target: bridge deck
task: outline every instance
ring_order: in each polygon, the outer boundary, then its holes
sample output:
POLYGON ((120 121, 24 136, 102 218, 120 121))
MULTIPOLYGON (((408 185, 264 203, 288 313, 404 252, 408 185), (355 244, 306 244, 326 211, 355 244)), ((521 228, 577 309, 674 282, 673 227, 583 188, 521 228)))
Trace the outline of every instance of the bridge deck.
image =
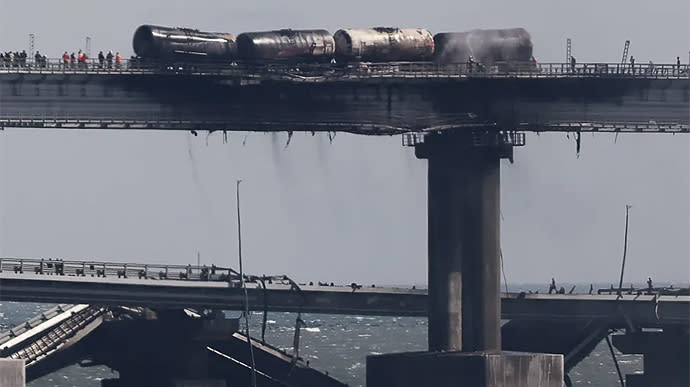
POLYGON ((67 129, 99 129, 263 131, 337 131, 371 135, 387 135, 411 132, 425 132, 464 128, 534 131, 581 132, 689 133, 688 111, 688 66, 664 65, 629 65, 594 63, 579 64, 573 68, 563 63, 541 64, 537 67, 518 63, 493 66, 483 71, 470 70, 466 65, 439 66, 433 63, 366 63, 349 66, 300 64, 292 65, 223 64, 191 68, 185 65, 172 65, 167 68, 147 67, 127 62, 117 68, 71 67, 50 60, 45 66, 0 66, 0 96, 3 100, 0 127, 67 129))
POLYGON ((300 64, 223 62, 204 64, 173 63, 165 65, 158 65, 125 59, 121 65, 112 65, 93 63, 86 65, 64 65, 60 59, 50 59, 44 64, 37 65, 33 60, 25 64, 8 65, 0 63, 0 74, 83 75, 169 75, 220 76, 247 80, 247 84, 263 81, 281 81, 323 83, 323 82, 401 79, 441 80, 471 78, 598 78, 607 77, 657 79, 685 79, 689 77, 688 65, 664 64, 638 64, 634 65, 615 63, 579 63, 574 66, 566 63, 540 63, 536 65, 530 62, 500 63, 482 69, 463 63, 442 65, 431 62, 404 62, 360 63, 344 65, 299 63, 300 64))
MULTIPOLYGON (((234 285, 218 281, 193 281, 84 277, 4 273, 0 274, 0 300, 11 301, 56 303, 63 302, 99 305, 125 305, 161 308, 182 308, 189 307, 234 310, 244 310, 244 298, 242 289, 234 285)), ((574 295, 518 294, 510 293, 502 295, 502 318, 507 319, 608 319, 615 323, 624 324, 626 318, 646 326, 657 326, 667 324, 690 324, 690 296, 625 295, 621 300, 614 295, 574 295)), ((354 290, 346 286, 299 286, 299 291, 293 286, 274 283, 266 285, 265 291, 259 284, 251 283, 248 293, 249 309, 261 311, 265 308, 270 311, 336 314, 422 316, 427 314, 426 290, 393 288, 359 288, 354 290)))

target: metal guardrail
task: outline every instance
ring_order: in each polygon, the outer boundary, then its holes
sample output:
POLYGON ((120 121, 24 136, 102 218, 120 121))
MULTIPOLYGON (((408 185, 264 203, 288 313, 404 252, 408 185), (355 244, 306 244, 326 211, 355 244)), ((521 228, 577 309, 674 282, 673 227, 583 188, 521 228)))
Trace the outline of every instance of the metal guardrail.
POLYGON ((318 131, 322 132, 345 131, 356 133, 367 133, 376 132, 380 134, 398 134, 409 130, 390 125, 354 122, 263 121, 253 120, 230 122, 226 119, 217 119, 209 118, 200 120, 178 119, 172 119, 153 114, 137 114, 127 118, 118 118, 107 116, 73 116, 62 114, 41 113, 37 114, 17 114, 5 113, 0 115, 0 128, 16 127, 68 129, 167 129, 190 130, 229 131, 262 131, 279 129, 281 131, 318 131))
MULTIPOLYGON (((0 130, 4 128, 90 129, 175 130, 196 131, 294 131, 327 132, 339 131, 360 134, 370 134, 389 135, 438 131, 465 127, 473 129, 484 127, 488 130, 496 125, 471 124, 439 125, 414 130, 408 127, 367 123, 347 122, 295 122, 263 121, 229 122, 225 120, 204 119, 200 121, 168 119, 151 114, 143 114, 137 117, 123 118, 83 116, 76 117, 54 114, 6 114, 0 114, 0 130)), ((552 132, 661 133, 690 133, 690 127, 687 123, 649 121, 645 122, 629 121, 577 121, 575 122, 547 122, 536 124, 519 124, 515 129, 519 131, 552 132)), ((403 141, 412 140, 408 138, 403 141)))
POLYGON ((80 261, 56 259, 15 258, 1 257, 0 262, 0 273, 7 271, 17 274, 31 273, 37 275, 46 275, 82 277, 106 277, 129 278, 163 280, 214 281, 239 282, 239 274, 231 268, 220 267, 213 265, 208 266, 148 264, 134 263, 124 263, 89 261, 80 261))
POLYGON ((670 79, 688 79, 690 74, 689 65, 661 64, 580 63, 575 65, 567 63, 545 63, 521 62, 497 63, 486 67, 475 64, 464 63, 443 65, 432 62, 399 62, 336 64, 302 63, 250 63, 246 62, 176 63, 162 64, 147 62, 138 59, 124 60, 120 64, 114 63, 65 63, 60 59, 47 59, 38 63, 34 60, 21 63, 0 62, 0 73, 36 74, 101 74, 106 75, 129 74, 214 75, 242 78, 246 80, 278 79, 299 82, 319 82, 337 80, 375 79, 386 78, 419 78, 423 79, 444 78, 484 77, 491 78, 545 78, 560 77, 588 78, 607 77, 670 79))
POLYGON ((105 308, 90 306, 83 306, 86 307, 78 312, 74 313, 54 327, 50 327, 45 333, 30 339, 25 343, 20 345, 20 349, 10 348, 5 350, 11 352, 7 357, 13 359, 24 359, 26 368, 46 357, 64 345, 67 340, 76 334, 99 316, 105 312, 105 308))
POLYGON ((42 323, 49 320, 58 315, 72 308, 75 305, 69 304, 61 304, 44 312, 30 319, 25 322, 6 331, 0 333, 0 345, 1 345, 18 336, 36 327, 42 323))

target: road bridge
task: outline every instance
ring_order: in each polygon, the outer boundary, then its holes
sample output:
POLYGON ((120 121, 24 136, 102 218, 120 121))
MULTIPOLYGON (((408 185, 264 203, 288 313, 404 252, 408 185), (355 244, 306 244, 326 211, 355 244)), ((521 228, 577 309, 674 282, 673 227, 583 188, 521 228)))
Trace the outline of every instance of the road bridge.
MULTIPOLYGON (((172 309, 195 308, 199 309, 244 310, 245 298, 237 276, 220 280, 201 280, 201 268, 182 265, 151 265, 151 277, 141 277, 139 268, 147 265, 67 261, 65 275, 50 273, 38 274, 32 269, 41 264, 39 260, 22 259, 24 273, 14 272, 17 263, 3 257, 5 268, 0 274, 0 301, 36 302, 148 307, 156 309, 172 309), (168 266, 169 279, 160 279, 158 269, 168 266), (105 265, 107 273, 106 277, 93 275, 105 265), (189 276, 172 275, 176 270, 189 276), (116 273, 129 272, 127 279, 116 273), (77 271, 86 266, 87 272, 77 271)), ((627 318, 641 326, 690 325, 690 295, 657 295, 631 291, 621 298, 610 294, 541 294, 505 293, 501 295, 501 318, 509 320, 576 320, 603 319, 624 328, 627 318)), ((288 280, 257 281, 255 277, 248 277, 248 305, 251 310, 260 311, 363 315, 428 316, 427 289, 394 288, 363 286, 331 286, 327 284, 297 284, 288 280)))
POLYGON ((26 377, 30 381, 75 363, 85 366, 104 364, 119 371, 119 379, 104 381, 102 386, 129 386, 133 385, 168 386, 172 380, 207 377, 213 374, 218 380, 229 379, 246 385, 252 363, 246 346, 252 345, 261 386, 324 386, 343 387, 343 384, 310 367, 301 359, 295 359, 287 353, 264 342, 248 341, 247 336, 240 333, 238 319, 209 319, 189 310, 177 315, 169 313, 158 316, 155 312, 143 308, 109 307, 82 305, 59 305, 0 335, 0 357, 23 360, 26 368, 26 377), (132 352, 139 355, 133 361, 132 352), (169 367, 177 363, 180 367, 169 367))
MULTIPOLYGON (((30 380, 87 357, 93 360, 89 364, 106 364, 121 371, 121 382, 140 373, 138 367, 151 368, 149 361, 130 361, 120 342, 124 337, 128 347, 144 344, 160 370, 186 356, 175 351, 161 350, 165 344, 209 336, 203 331, 219 322, 190 329, 187 322, 180 320, 140 321, 146 314, 140 306, 148 306, 164 317, 176 316, 174 311, 189 308, 200 310, 209 309, 244 310, 245 297, 234 277, 219 280, 200 275, 202 268, 192 267, 191 274, 162 279, 157 275, 141 278, 139 268, 147 265, 105 263, 93 264, 94 268, 105 268, 106 276, 93 276, 88 272, 76 271, 86 266, 75 261, 67 261, 65 274, 31 272, 31 267, 40 267, 39 260, 22 260, 26 273, 5 270, 0 275, 0 300, 52 302, 62 301, 87 302, 93 305, 60 305, 0 335, 0 351, 7 357, 25 359, 30 380), (114 313, 137 321, 113 321, 104 324, 103 315, 110 316, 114 313), (151 346, 152 340, 161 344, 151 346)), ((613 335, 613 343, 625 353, 641 353, 645 355, 645 371, 650 379, 662 371, 670 383, 684 383, 683 371, 688 349, 679 344, 690 328, 690 288, 664 292, 659 289, 624 289, 622 297, 611 294, 544 294, 506 293, 501 295, 501 318, 510 321, 502 325, 502 347, 506 350, 564 354, 564 371, 569 371, 615 330, 625 329, 626 335, 613 335), (670 346, 675 348, 673 358, 664 348, 670 346)), ((424 317, 428 314, 427 290, 393 288, 296 284, 288 280, 271 282, 265 288, 249 276, 247 303, 253 311, 413 316, 424 317)), ((215 328, 215 335, 221 334, 225 344, 235 343, 235 347, 223 347, 227 357, 238 360, 246 372, 248 361, 241 335, 228 336, 215 328)), ((275 371, 292 362, 288 355, 253 341, 260 351, 269 351, 272 358, 284 358, 278 365, 261 365, 275 371)), ((170 265, 167 273, 190 273, 190 266, 170 265)), ((646 383, 645 376, 633 375, 636 380, 646 383)), ((303 371, 315 376, 320 375, 307 367, 303 371)), ((172 373, 160 371, 160 377, 172 373)))

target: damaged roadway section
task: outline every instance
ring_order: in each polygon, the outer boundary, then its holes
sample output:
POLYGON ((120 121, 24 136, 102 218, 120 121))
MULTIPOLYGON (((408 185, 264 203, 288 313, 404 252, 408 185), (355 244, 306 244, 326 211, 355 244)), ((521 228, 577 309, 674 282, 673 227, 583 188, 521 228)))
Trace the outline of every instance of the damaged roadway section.
MULTIPOLYGON (((142 306, 173 309, 185 307, 232 310, 244 310, 244 296, 241 288, 217 281, 191 281, 138 279, 134 278, 55 276, 1 272, 0 277, 0 301, 142 306)), ((625 295, 621 300, 615 295, 592 295, 503 293, 501 307, 502 319, 543 319, 554 320, 606 318, 616 324, 625 324, 626 318, 641 325, 654 326, 669 324, 687 324, 690 319, 690 296, 625 295)), ((248 292, 249 308, 261 312, 265 306, 268 311, 360 315, 427 316, 427 291, 422 289, 385 288, 381 287, 321 286, 300 285, 298 290, 288 285, 276 284, 266 284, 266 291, 259 284, 249 284, 248 292)))

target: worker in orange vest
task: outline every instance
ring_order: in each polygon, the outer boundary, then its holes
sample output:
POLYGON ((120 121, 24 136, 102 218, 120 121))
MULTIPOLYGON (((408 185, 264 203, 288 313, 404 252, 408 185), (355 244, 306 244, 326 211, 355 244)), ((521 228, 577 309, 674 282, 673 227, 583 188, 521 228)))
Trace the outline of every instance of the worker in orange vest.
POLYGON ((121 67, 122 59, 122 57, 120 53, 118 51, 116 54, 116 67, 119 68, 121 67))
POLYGON ((82 65, 84 69, 87 69, 88 67, 88 56, 84 53, 82 57, 82 65))

